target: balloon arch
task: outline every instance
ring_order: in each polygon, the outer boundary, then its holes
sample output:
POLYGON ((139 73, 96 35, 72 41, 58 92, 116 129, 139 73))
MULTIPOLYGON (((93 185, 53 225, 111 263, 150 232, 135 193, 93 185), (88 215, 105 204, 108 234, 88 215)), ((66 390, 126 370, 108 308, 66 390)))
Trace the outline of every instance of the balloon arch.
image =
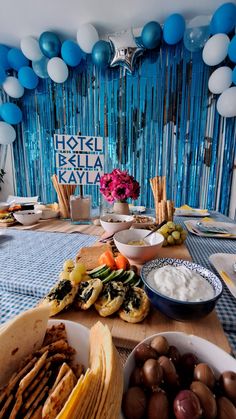
MULTIPOLYGON (((40 79, 49 78, 56 83, 63 83, 67 80, 69 73, 68 67, 74 68, 80 65, 81 61, 87 54, 91 54, 94 65, 101 68, 121 66, 132 74, 137 58, 147 50, 154 50, 159 48, 161 44, 174 45, 183 40, 185 48, 194 54, 202 49, 202 58, 207 66, 217 66, 209 78, 208 88, 214 94, 220 95, 217 101, 217 110, 222 117, 236 117, 236 85, 236 68, 236 36, 235 32, 236 18, 236 5, 230 2, 224 4, 217 9, 212 17, 204 16, 198 16, 186 23, 184 17, 177 13, 171 15, 167 18, 162 26, 156 21, 148 22, 142 29, 141 36, 135 37, 132 30, 128 30, 123 33, 108 37, 108 41, 100 40, 96 29, 91 23, 80 25, 77 32, 77 43, 73 40, 67 40, 62 43, 55 33, 46 31, 41 34, 38 40, 30 36, 24 37, 20 43, 20 48, 10 48, 0 43, 0 84, 7 95, 16 100, 24 95, 25 89, 36 89, 40 79)), ((22 112, 17 104, 9 102, 0 105, 0 144, 4 145, 11 144, 16 138, 15 128, 11 126, 20 123, 22 119, 22 112)))

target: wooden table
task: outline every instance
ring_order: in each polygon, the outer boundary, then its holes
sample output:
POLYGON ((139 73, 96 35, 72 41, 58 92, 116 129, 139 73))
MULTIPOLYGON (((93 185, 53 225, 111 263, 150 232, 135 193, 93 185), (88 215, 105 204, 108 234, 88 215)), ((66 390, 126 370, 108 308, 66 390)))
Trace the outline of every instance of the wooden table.
MULTIPOLYGON (((116 345, 126 348, 132 348, 140 341, 146 337, 158 332, 167 331, 180 331, 189 334, 194 334, 204 338, 216 344, 226 351, 231 352, 230 346, 215 311, 206 317, 195 321, 187 322, 181 322, 170 319, 153 308, 148 317, 141 324, 132 324, 124 322, 117 317, 107 318, 101 318, 94 310, 84 311, 75 311, 69 310, 58 315, 56 318, 72 320, 83 324, 88 327, 98 320, 108 325, 112 333, 116 345)), ((45 231, 56 232, 94 234, 100 237, 103 232, 102 227, 91 225, 75 225, 68 221, 58 219, 52 220, 43 220, 33 226, 23 226, 17 225, 8 228, 27 229, 38 231, 45 231)), ((191 257, 185 245, 170 247, 160 249, 157 257, 166 257, 179 258, 191 261, 191 257)))

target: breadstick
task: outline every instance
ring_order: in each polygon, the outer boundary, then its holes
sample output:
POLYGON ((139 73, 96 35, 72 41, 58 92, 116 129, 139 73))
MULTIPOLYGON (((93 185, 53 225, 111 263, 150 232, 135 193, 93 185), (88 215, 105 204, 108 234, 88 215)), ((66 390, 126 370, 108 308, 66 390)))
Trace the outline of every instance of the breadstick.
POLYGON ((161 202, 162 210, 162 221, 166 220, 166 222, 168 217, 167 212, 167 202, 166 200, 162 200, 161 202))
POLYGON ((166 176, 163 176, 162 179, 162 198, 165 202, 167 200, 167 196, 166 185, 166 176))

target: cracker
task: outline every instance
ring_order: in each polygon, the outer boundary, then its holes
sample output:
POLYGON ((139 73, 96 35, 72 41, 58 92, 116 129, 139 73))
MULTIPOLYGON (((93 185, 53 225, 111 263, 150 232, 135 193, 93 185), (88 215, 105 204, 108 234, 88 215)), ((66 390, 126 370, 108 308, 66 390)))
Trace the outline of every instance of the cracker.
POLYGON ((59 383, 53 391, 48 397, 44 404, 42 414, 42 419, 54 419, 61 410, 72 391, 76 384, 76 378, 71 370, 69 370, 60 381, 59 383))
POLYGON ((52 373, 50 370, 41 381, 36 388, 34 392, 30 394, 28 399, 24 400, 24 404, 23 411, 26 412, 27 412, 30 407, 35 400, 46 385, 52 373))
POLYGON ((22 405, 22 395, 20 394, 21 395, 17 396, 16 400, 10 415, 9 418, 10 419, 15 419, 22 405))
POLYGON ((5 415, 13 400, 13 395, 10 395, 5 402, 3 406, 0 411, 0 419, 5 418, 3 417, 7 417, 5 415))
POLYGON ((61 352, 66 352, 75 353, 75 350, 70 347, 67 341, 61 339, 57 341, 56 341, 45 346, 44 346, 36 352, 36 355, 38 355, 42 354, 47 351, 50 353, 61 352))
POLYGON ((51 364, 49 361, 45 366, 43 370, 37 375, 35 379, 26 390, 24 393, 24 398, 27 398, 33 391, 38 384, 39 384, 46 374, 48 370, 51 365, 51 364))
POLYGON ((27 375, 23 377, 19 384, 17 394, 16 392, 16 396, 23 393, 33 380, 37 374, 44 365, 46 363, 46 359, 48 354, 48 352, 45 352, 37 361, 32 370, 29 371, 27 375))
POLYGON ((44 388, 44 389, 39 395, 33 404, 31 408, 25 416, 24 414, 24 419, 30 419, 32 415, 39 406, 39 405, 43 400, 46 396, 49 390, 49 388, 48 386, 44 388))
POLYGON ((60 368, 55 381, 51 390, 51 391, 55 391, 54 390, 60 381, 69 370, 70 372, 71 368, 67 365, 69 364, 63 363, 61 367, 60 368))

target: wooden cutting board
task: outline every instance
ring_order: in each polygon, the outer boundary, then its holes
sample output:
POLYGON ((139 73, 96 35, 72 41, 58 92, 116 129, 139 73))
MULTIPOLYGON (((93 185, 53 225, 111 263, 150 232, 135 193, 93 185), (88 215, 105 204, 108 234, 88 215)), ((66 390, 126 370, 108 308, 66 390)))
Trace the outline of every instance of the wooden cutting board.
MULTIPOLYGON (((151 312, 145 320, 141 323, 133 324, 122 321, 117 315, 109 318, 103 318, 99 316, 95 310, 79 311, 68 310, 67 312, 61 313, 56 318, 70 320, 78 322, 89 328, 97 321, 99 320, 110 328, 114 341, 117 346, 131 349, 139 342, 145 338, 155 333, 166 331, 180 331, 189 334, 193 334, 204 338, 214 343, 226 351, 231 352, 229 344, 215 311, 206 317, 195 321, 187 322, 181 322, 170 319, 153 308, 151 312)), ((191 261, 191 257, 185 245, 171 247, 161 248, 158 254, 158 257, 168 257, 184 259, 191 261)))

